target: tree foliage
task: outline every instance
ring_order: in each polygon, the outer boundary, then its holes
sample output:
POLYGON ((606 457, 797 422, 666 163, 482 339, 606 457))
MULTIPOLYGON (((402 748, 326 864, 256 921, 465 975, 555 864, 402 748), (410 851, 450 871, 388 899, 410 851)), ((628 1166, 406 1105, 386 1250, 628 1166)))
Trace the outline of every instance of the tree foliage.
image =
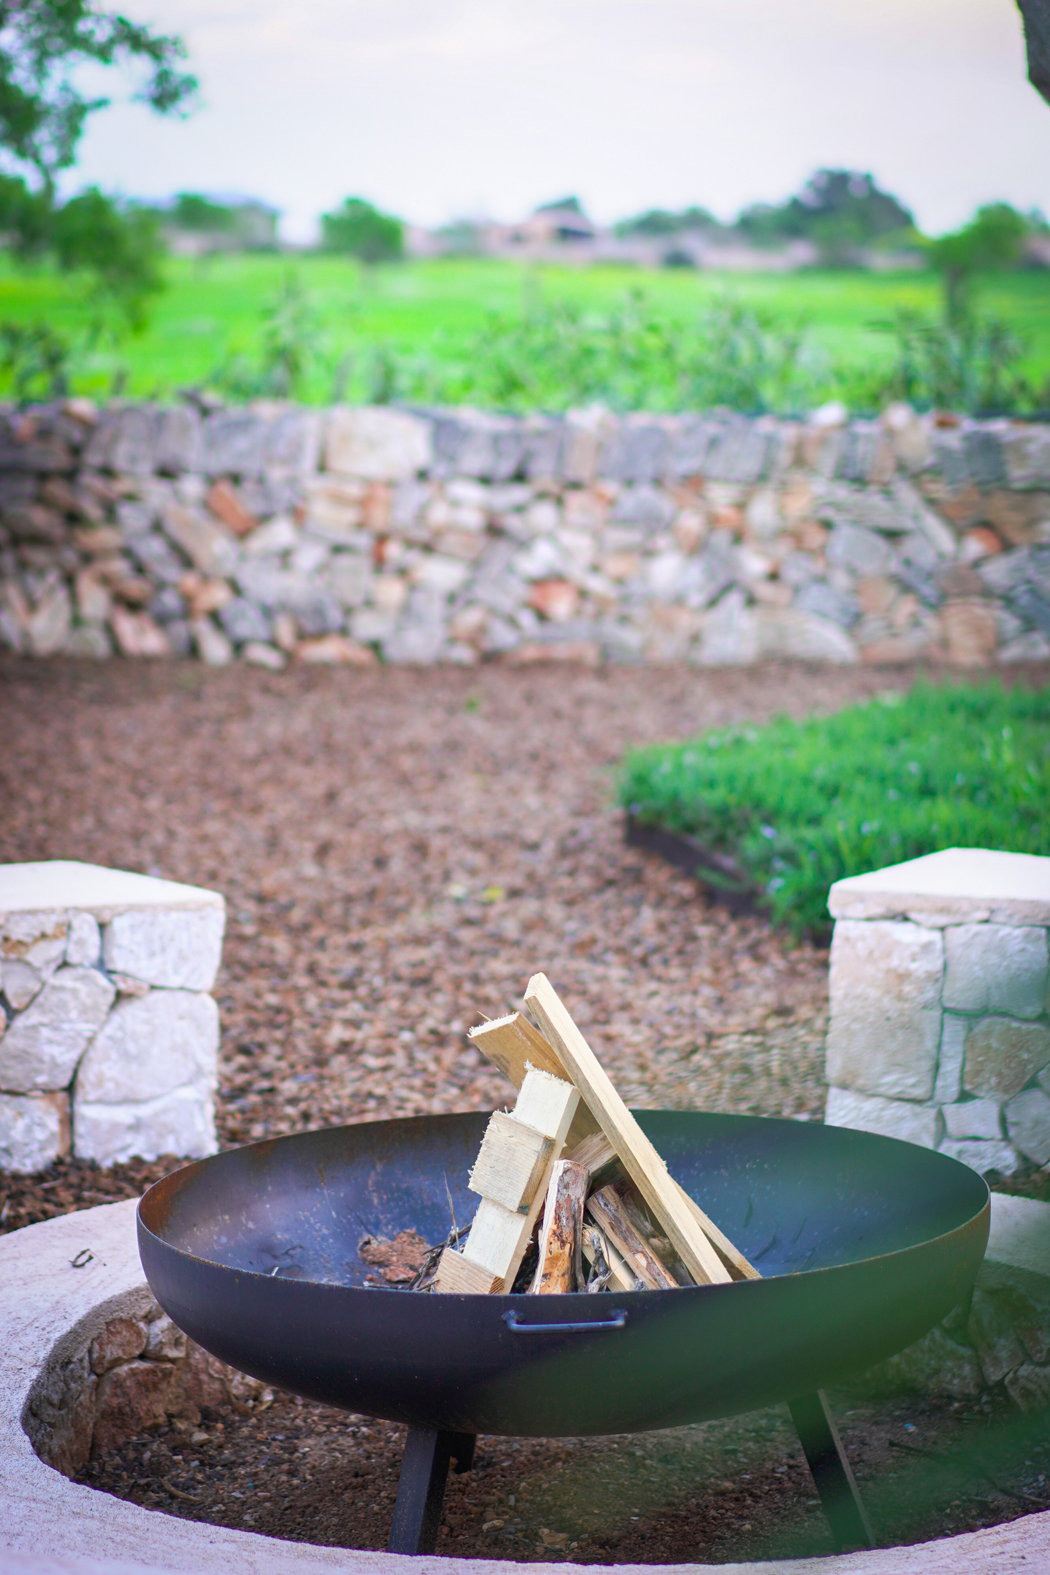
POLYGON ((322 246, 325 251, 352 255, 367 263, 397 260, 403 255, 403 226, 400 220, 384 213, 364 199, 349 196, 335 212, 322 215, 322 246))
POLYGON ((101 9, 91 0, 0 0, 0 149, 18 168, 34 171, 44 189, 52 190, 57 173, 71 166, 88 116, 111 102, 105 97, 87 98, 77 84, 77 70, 89 61, 104 67, 141 68, 142 80, 135 97, 164 115, 184 108, 198 85, 193 77, 179 68, 186 52, 180 39, 155 33, 148 27, 101 9))
POLYGON ((981 207, 966 225, 929 243, 928 254, 932 266, 942 275, 945 291, 946 316, 952 321, 960 319, 968 309, 974 281, 978 274, 1012 266, 1020 260, 1029 227, 1028 221, 1007 203, 998 203, 981 207))
POLYGON ((132 326, 141 326, 145 299, 160 286, 159 261, 161 249, 158 226, 152 215, 119 203, 93 187, 63 204, 56 197, 56 177, 72 165, 88 117, 111 102, 106 96, 87 97, 81 89, 79 74, 87 64, 131 72, 138 79, 134 97, 163 115, 184 110, 196 88, 195 78, 180 68, 186 52, 181 41, 99 7, 94 0, 0 0, 0 166, 0 236, 20 259, 51 252, 64 271, 88 270, 100 304, 114 300, 132 326))

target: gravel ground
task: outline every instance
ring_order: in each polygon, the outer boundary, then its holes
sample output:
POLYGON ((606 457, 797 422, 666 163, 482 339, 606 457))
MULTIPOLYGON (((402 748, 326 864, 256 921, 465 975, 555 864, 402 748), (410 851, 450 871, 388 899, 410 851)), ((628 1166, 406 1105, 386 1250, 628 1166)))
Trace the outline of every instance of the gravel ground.
MULTIPOLYGON (((628 1099, 641 1104, 816 1117, 822 1105, 821 1059, 826 1010, 826 951, 773 933, 764 922, 705 906, 693 883, 650 856, 623 848, 620 816, 611 803, 611 770, 625 746, 784 711, 829 710, 887 685, 885 673, 777 668, 704 674, 685 670, 302 670, 271 676, 245 667, 217 672, 186 666, 8 664, 0 666, 3 717, 1 861, 72 857, 213 887, 226 894, 230 922, 218 988, 223 1028, 219 1125, 224 1143, 366 1117, 485 1108, 506 1098, 506 1086, 463 1037, 469 1024, 513 1008, 533 971, 548 972, 628 1099)), ((85 1171, 89 1190, 112 1195, 112 1177, 85 1171)))

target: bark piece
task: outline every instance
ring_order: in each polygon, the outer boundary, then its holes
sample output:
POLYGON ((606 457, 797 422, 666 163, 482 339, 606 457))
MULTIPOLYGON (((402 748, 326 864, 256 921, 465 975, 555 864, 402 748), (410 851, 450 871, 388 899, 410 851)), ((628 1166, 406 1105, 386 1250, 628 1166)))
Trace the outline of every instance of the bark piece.
POLYGON ((559 1160, 554 1164, 546 1197, 544 1214, 539 1241, 539 1259, 531 1293, 540 1295, 572 1292, 585 1287, 582 1265, 582 1233, 589 1174, 586 1166, 570 1160, 559 1160))

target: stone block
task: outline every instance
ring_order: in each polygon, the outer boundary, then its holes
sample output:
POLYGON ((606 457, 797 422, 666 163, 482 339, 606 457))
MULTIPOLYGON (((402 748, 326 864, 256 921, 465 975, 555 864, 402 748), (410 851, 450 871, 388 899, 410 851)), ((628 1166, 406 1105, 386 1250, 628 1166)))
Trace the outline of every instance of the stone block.
POLYGON ((409 478, 428 467, 433 453, 430 424, 404 412, 384 407, 334 408, 328 418, 324 442, 324 465, 328 471, 365 480, 397 481, 409 478))
POLYGON ((88 1353, 82 1350, 64 1361, 52 1361, 33 1386, 27 1407, 26 1430, 32 1434, 36 1450, 47 1465, 67 1476, 75 1475, 89 1458, 95 1421, 95 1402, 98 1381, 90 1369, 88 1353))
POLYGON ((947 1136, 952 1139, 975 1139, 1002 1140, 1003 1133, 999 1102, 992 1099, 975 1099, 942 1106, 947 1136))
POLYGON ((32 1094, 0 1094, 0 1172, 31 1174, 47 1168, 54 1160, 69 1153, 71 1136, 69 1095, 64 1091, 32 1094))
POLYGON ((84 1100, 76 1100, 73 1121, 73 1150, 77 1158, 94 1160, 101 1164, 123 1163, 134 1157, 150 1160, 168 1154, 184 1157, 203 1157, 216 1151, 213 1102, 210 1090, 192 1087, 180 1088, 155 1100, 119 1105, 94 1104, 84 1100))
POLYGON ((945 1138, 939 1146, 939 1151, 960 1162, 982 1175, 995 1171, 1005 1176, 1011 1176, 1022 1168, 1022 1160, 1016 1149, 1007 1140, 957 1139, 945 1138))
POLYGON ((238 559, 237 540, 227 528, 219 524, 214 518, 180 504, 171 503, 162 512, 162 522, 165 533, 185 554, 195 568, 207 578, 227 579, 235 572, 238 559))
POLYGON ((828 1091, 825 1119, 825 1125, 845 1127, 900 1139, 923 1147, 936 1148, 943 1133, 943 1121, 938 1107, 879 1097, 832 1086, 828 1091))
POLYGON ((962 1091, 962 1076, 965 1057, 965 1041, 972 1024, 971 1019, 944 1012, 942 1020, 941 1042, 933 1097, 936 1103, 943 1105, 953 1104, 959 1099, 962 1091))
POLYGON ((1030 1089, 1019 1094, 1005 1106, 1005 1117, 1009 1136, 1014 1145, 1029 1159, 1040 1165, 1045 1165, 1050 1159, 1050 1096, 1041 1089, 1030 1089))
POLYGON ((757 635, 758 656, 760 660, 814 661, 839 665, 855 664, 859 659, 858 649, 840 624, 814 612, 795 607, 758 606, 752 614, 757 635))
POLYGON ((70 915, 68 937, 65 954, 66 963, 75 966, 98 967, 101 956, 101 932, 97 921, 90 913, 75 912, 70 915))
POLYGON ((207 991, 213 986, 220 962, 225 919, 224 912, 220 907, 208 906, 164 911, 132 911, 115 915, 103 929, 103 959, 107 969, 161 988, 207 991))
POLYGON ((91 1451, 95 1458, 118 1446, 127 1439, 165 1421, 170 1407, 181 1399, 180 1375, 172 1364, 137 1359, 115 1367, 99 1381, 95 1397, 95 1417, 91 1451))
POLYGON ((941 1033, 940 997, 943 966, 943 945, 940 933, 909 922, 839 920, 835 927, 830 958, 831 1017, 827 1042, 827 1076, 830 1084, 868 1094, 915 1101, 929 1100, 933 1091, 941 1033))
POLYGON ((1003 439, 1006 473, 1008 486, 1014 491, 1050 487, 1050 427, 1017 423, 1010 427, 1003 439))
POLYGON ((967 1325, 967 1335, 977 1354, 986 1382, 990 1385, 997 1383, 1026 1362, 1027 1354, 1018 1336, 1008 1310, 1001 1296, 994 1296, 978 1289, 974 1291, 970 1315, 967 1325))
POLYGON ((153 1360, 172 1362, 182 1360, 187 1355, 188 1345, 187 1337, 172 1321, 165 1313, 150 1321, 147 1327, 145 1349, 147 1357, 153 1360))
POLYGON ((146 1347, 149 1326, 143 1318, 119 1317, 110 1321, 91 1343, 89 1354, 92 1371, 100 1376, 122 1363, 133 1360, 142 1355, 146 1347))
POLYGON ((885 919, 908 916, 931 928, 989 922, 1000 925, 1050 926, 1050 858, 984 849, 954 848, 835 882, 829 891, 829 911, 835 919, 885 919))
POLYGON ((41 990, 45 982, 45 976, 23 958, 0 958, 0 990, 8 1006, 16 1012, 24 1010, 41 990))
POLYGON ((1021 927, 986 924, 951 926, 944 929, 945 955, 944 1005, 957 1011, 1002 1013, 1021 1018, 1037 1018, 1043 1011, 1048 979, 1048 946, 1046 929, 1031 926, 1021 927))
POLYGON ((201 468, 207 476, 250 477, 259 475, 263 468, 269 423, 249 410, 216 410, 205 419, 202 436, 201 468))
POLYGON ((964 1085, 968 1092, 981 1096, 1009 1099, 1020 1092, 1035 1074, 1050 1063, 1050 1030, 1038 1023, 1022 1022, 1002 1016, 990 1016, 977 1023, 967 1036, 964 1069, 964 1085))
POLYGON ((1050 1366, 1027 1362, 1006 1377, 1005 1388, 1021 1411, 1027 1413, 1045 1410, 1050 1404, 1050 1366))
POLYGON ((860 1380, 864 1388, 877 1393, 905 1391, 947 1396, 953 1399, 968 1399, 979 1395, 985 1387, 985 1380, 975 1353, 970 1348, 955 1342, 941 1325, 937 1325, 916 1343, 868 1371, 860 1380))
POLYGON ((81 1055, 105 1019, 116 993, 112 982, 94 969, 68 966, 60 968, 21 1015, 16 1017, 0 1040, 0 1088, 14 1093, 67 1088, 81 1055))
POLYGON ((152 990, 142 998, 125 1000, 115 1007, 80 1062, 74 1086, 74 1099, 94 1104, 119 1105, 153 1099, 188 1084, 206 1088, 214 1087, 219 1036, 218 1008, 211 996, 178 989, 152 990))

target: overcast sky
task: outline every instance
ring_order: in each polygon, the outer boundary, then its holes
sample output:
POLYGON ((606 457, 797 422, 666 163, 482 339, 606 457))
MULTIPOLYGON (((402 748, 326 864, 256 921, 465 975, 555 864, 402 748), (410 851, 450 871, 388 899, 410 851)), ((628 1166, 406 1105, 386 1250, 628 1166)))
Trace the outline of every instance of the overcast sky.
POLYGON ((185 189, 256 194, 282 209, 288 238, 309 239, 319 212, 356 193, 424 224, 473 213, 514 219, 539 202, 571 192, 601 221, 653 206, 707 205, 724 218, 754 200, 782 200, 821 164, 867 170, 913 208, 922 227, 934 232, 959 223, 981 202, 1001 198, 1050 211, 1050 109, 1026 82, 1020 17, 1013 0, 279 0, 131 0, 122 10, 185 37, 202 88, 200 109, 186 121, 166 122, 123 104, 93 118, 73 180, 150 198, 185 189))

